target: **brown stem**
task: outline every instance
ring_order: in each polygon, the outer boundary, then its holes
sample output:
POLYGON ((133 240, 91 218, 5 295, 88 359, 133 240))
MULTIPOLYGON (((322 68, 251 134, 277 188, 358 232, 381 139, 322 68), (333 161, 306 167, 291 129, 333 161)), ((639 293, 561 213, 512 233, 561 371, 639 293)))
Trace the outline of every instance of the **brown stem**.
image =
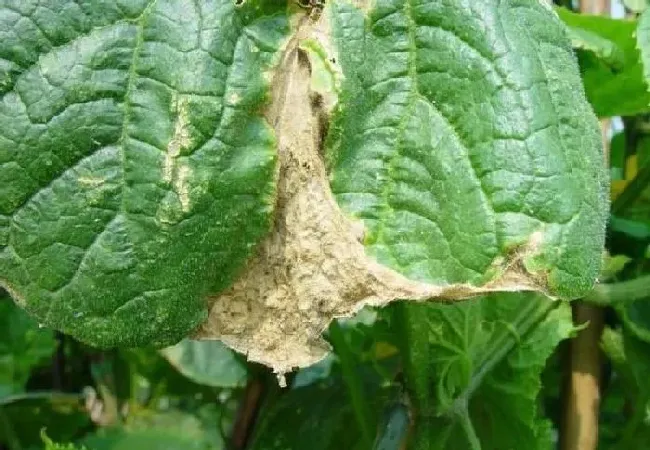
POLYGON ((569 365, 570 372, 568 377, 565 395, 565 414, 561 431, 561 450, 596 450, 598 442, 598 424, 600 400, 601 358, 599 343, 603 328, 603 309, 577 300, 573 306, 574 322, 579 325, 586 325, 569 344, 569 365))
POLYGON ((259 377, 254 377, 248 383, 245 389, 233 429, 231 437, 231 450, 244 450, 248 443, 258 415, 264 390, 264 381, 259 377))

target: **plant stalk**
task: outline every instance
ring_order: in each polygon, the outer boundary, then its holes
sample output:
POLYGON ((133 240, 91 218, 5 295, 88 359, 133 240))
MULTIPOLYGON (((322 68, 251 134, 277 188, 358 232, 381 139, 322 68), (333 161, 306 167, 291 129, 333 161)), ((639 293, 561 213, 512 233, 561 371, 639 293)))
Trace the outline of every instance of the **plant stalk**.
POLYGON ((615 283, 599 284, 594 289, 583 301, 602 306, 612 306, 623 303, 630 303, 650 296, 650 275, 646 275, 634 279, 615 283))
POLYGON ((460 415, 459 414, 460 423, 467 436, 470 450, 481 450, 481 444, 479 439, 474 428, 469 415, 467 407, 465 407, 460 415))
POLYGON ((578 332, 577 336, 569 342, 569 374, 565 391, 565 414, 561 430, 561 450, 596 450, 598 442, 598 424, 600 401, 601 363, 601 353, 599 344, 604 322, 602 308, 579 301, 573 303, 573 320, 577 325, 587 324, 584 328, 578 332))
POLYGON ((260 408, 261 402, 264 392, 264 384, 261 378, 258 376, 252 378, 248 383, 245 389, 234 426, 232 432, 230 446, 232 450, 242 450, 246 449, 251 437, 260 408))

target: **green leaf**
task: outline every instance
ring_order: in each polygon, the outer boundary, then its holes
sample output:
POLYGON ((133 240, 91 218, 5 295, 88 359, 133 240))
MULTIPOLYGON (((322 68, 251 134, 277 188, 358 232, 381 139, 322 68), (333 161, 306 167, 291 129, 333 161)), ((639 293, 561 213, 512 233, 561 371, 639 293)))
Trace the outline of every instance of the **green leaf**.
POLYGON ((481 1, 476 7, 420 0, 379 0, 366 8, 344 1, 327 2, 326 21, 298 20, 306 12, 291 2, 212 0, 123 0, 119 2, 58 0, 51 14, 18 0, 10 0, 0 11, 2 90, 0 118, 0 281, 37 320, 97 346, 168 345, 187 335, 217 337, 281 372, 321 358, 325 350, 316 337, 333 317, 355 311, 366 301, 381 303, 420 292, 416 280, 429 282, 425 297, 466 295, 479 285, 486 290, 536 289, 561 297, 578 297, 590 290, 599 271, 608 193, 599 126, 586 100, 566 29, 551 10, 537 0, 481 1), (358 242, 356 228, 342 216, 331 199, 318 151, 324 150, 329 163, 331 188, 344 211, 364 220, 368 255, 413 279, 408 281, 370 260, 358 242), (376 297, 369 287, 377 278, 373 269, 408 286, 376 297), (349 269, 336 258, 340 253, 350 261, 349 269), (213 320, 204 324, 209 306, 213 320), (270 229, 269 239, 257 246, 270 229))
POLYGON ((206 295, 225 289, 269 228, 274 201, 276 160, 273 134, 259 112, 267 96, 265 76, 288 26, 281 2, 249 1, 237 8, 233 0, 124 0, 119 2, 55 0, 46 8, 21 0, 7 0, 0 7, 0 285, 7 286, 24 307, 40 321, 96 346, 171 344, 180 340, 207 317, 206 295))
MULTIPOLYGON (((363 445, 362 432, 357 421, 343 379, 339 376, 333 376, 321 382, 293 389, 286 393, 262 412, 260 422, 253 437, 249 450, 284 450, 289 449, 334 450, 340 449, 363 450, 369 448, 363 445)), ((394 398, 394 389, 380 389, 379 381, 374 374, 359 367, 359 376, 363 377, 366 394, 365 400, 374 415, 379 416, 385 403, 394 398)))
POLYGON ((613 255, 605 254, 603 266, 601 273, 601 281, 606 281, 614 277, 625 268, 625 266, 633 259, 625 255, 613 255))
POLYGON ((341 207, 366 223, 365 248, 381 262, 412 278, 438 284, 463 283, 481 284, 498 277, 519 257, 524 275, 542 281, 557 296, 576 297, 589 291, 599 270, 608 192, 599 128, 582 90, 575 59, 564 28, 552 11, 537 1, 482 1, 469 8, 458 2, 380 0, 366 13, 345 2, 332 2, 330 18, 343 77, 338 108, 331 122, 328 150, 332 189, 341 207))
POLYGON ((397 307, 408 333, 404 346, 407 374, 407 383, 419 418, 415 430, 413 449, 463 449, 467 448, 500 449, 512 448, 547 449, 551 447, 550 423, 538 414, 537 397, 541 388, 540 375, 547 359, 561 340, 568 338, 574 330, 569 305, 530 294, 498 294, 452 305, 428 305, 406 304, 397 307))
POLYGON ((648 297, 631 302, 622 302, 616 306, 620 316, 627 329, 634 334, 637 338, 649 343, 650 343, 650 294, 648 297))
POLYGON ((116 365, 121 369, 122 377, 118 376, 116 380, 120 397, 132 399, 136 404, 147 405, 158 402, 181 401, 186 403, 191 399, 210 401, 215 401, 219 392, 209 386, 198 384, 178 371, 160 352, 153 349, 120 349, 116 365))
POLYGON ((650 183, 647 182, 650 178, 650 166, 645 166, 637 175, 617 199, 614 205, 618 206, 615 213, 617 218, 616 227, 636 238, 643 239, 647 237, 648 229, 650 226, 650 183), (623 196, 628 196, 624 200, 623 196))
POLYGON ((617 330, 606 328, 603 333, 602 340, 602 348, 611 361, 614 369, 602 406, 601 413, 602 430, 599 434, 602 448, 615 448, 619 449, 636 448, 643 448, 650 437, 650 426, 647 420, 647 412, 650 407, 650 391, 647 381, 647 376, 650 369, 650 344, 639 339, 627 329, 617 330))
POLYGON ((33 368, 46 361, 51 357, 56 348, 56 342, 51 330, 43 329, 10 299, 0 292, 0 399, 8 395, 22 392, 33 368))
POLYGON ((636 238, 637 239, 645 240, 650 239, 650 222, 642 222, 620 218, 615 216, 611 216, 610 226, 612 230, 627 234, 636 238))
POLYGON ((598 116, 603 117, 636 115, 650 110, 650 94, 644 81, 643 70, 635 36, 637 25, 636 20, 628 19, 614 19, 605 17, 573 13, 563 8, 556 8, 559 17, 573 30, 581 30, 598 35, 603 39, 613 42, 624 53, 624 64, 622 70, 615 71, 607 64, 590 52, 579 52, 578 56, 587 97, 598 116))
POLYGON ((205 423, 201 417, 179 411, 170 411, 163 413, 141 412, 123 427, 100 430, 97 434, 88 436, 82 440, 84 445, 93 450, 131 450, 136 449, 159 450, 218 450, 225 449, 225 444, 219 430, 218 417, 213 417, 215 423, 205 423))
POLYGON ((63 444, 53 442, 47 435, 44 429, 41 432, 41 438, 45 446, 45 450, 85 450, 85 447, 80 448, 71 443, 63 444))
POLYGON ((70 442, 82 431, 87 430, 91 424, 89 416, 83 405, 81 395, 50 392, 42 392, 17 395, 0 399, 0 444, 7 444, 18 442, 22 447, 27 448, 31 446, 42 449, 42 442, 38 431, 45 428, 48 435, 56 442, 70 442))
POLYGON ((625 56, 622 50, 612 41, 602 37, 595 33, 579 28, 569 27, 569 34, 573 47, 576 49, 592 52, 597 57, 610 67, 612 71, 618 71, 622 70, 625 64, 625 56))
POLYGON ((218 341, 198 341, 186 339, 175 345, 161 350, 164 357, 183 375, 198 384, 215 387, 240 387, 246 385, 247 371, 245 364, 238 358, 234 352, 218 341))
POLYGON ((643 67, 643 73, 644 79, 650 88, 650 10, 643 13, 639 18, 636 34, 637 42, 637 46, 640 52, 640 57, 643 67))

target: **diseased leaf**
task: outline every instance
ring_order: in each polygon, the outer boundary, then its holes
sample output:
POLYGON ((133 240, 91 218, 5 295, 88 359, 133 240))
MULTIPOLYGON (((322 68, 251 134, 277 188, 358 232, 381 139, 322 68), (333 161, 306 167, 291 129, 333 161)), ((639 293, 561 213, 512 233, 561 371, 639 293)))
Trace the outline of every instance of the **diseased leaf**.
POLYGON ((583 81, 587 97, 598 116, 603 117, 622 115, 629 116, 650 111, 650 94, 644 81, 642 64, 634 35, 637 28, 637 20, 629 19, 614 19, 601 16, 596 16, 573 13, 563 8, 555 9, 560 17, 572 30, 581 30, 595 34, 614 43, 624 53, 624 63, 621 70, 615 70, 608 64, 590 52, 578 52, 583 81))
POLYGON ((301 21, 294 35, 310 40, 308 52, 295 41, 288 44, 272 85, 272 103, 267 114, 277 133, 281 179, 274 228, 234 286, 213 298, 210 318, 196 335, 218 339, 281 373, 322 359, 328 350, 319 335, 333 318, 350 315, 366 304, 380 305, 396 299, 457 299, 480 293, 504 290, 539 290, 559 297, 577 297, 591 290, 601 262, 608 193, 599 128, 580 87, 581 82, 566 30, 553 12, 536 0, 484 1, 469 9, 459 4, 421 1, 385 0, 374 2, 328 2, 323 12, 324 22, 301 21), (314 91, 316 86, 341 86, 338 93, 314 91), (339 76, 333 82, 315 83, 328 73, 339 76), (329 171, 328 180, 319 154, 324 149, 329 171), (362 225, 341 214, 339 207, 362 225))
POLYGON ((215 338, 282 373, 320 360, 329 349, 320 335, 332 318, 352 315, 365 305, 382 305, 397 299, 459 299, 485 292, 535 290, 559 297, 579 297, 590 289, 599 270, 607 203, 607 187, 598 124, 586 101, 566 30, 551 10, 536 0, 481 1, 471 6, 422 0, 328 1, 320 18, 292 2, 209 0, 122 1, 115 6, 59 0, 71 10, 60 17, 41 17, 42 10, 11 0, 2 29, 12 38, 0 43, 5 82, 0 111, 0 282, 39 320, 98 346, 169 344, 192 332, 194 338, 215 338), (33 23, 34 39, 21 39, 33 23), (58 30, 49 34, 43 20, 58 30))
POLYGON ((191 380, 199 384, 215 387, 239 387, 245 385, 247 377, 246 367, 234 354, 234 352, 218 341, 198 341, 186 339, 175 345, 161 350, 163 355, 178 371, 191 380))
POLYGON ((531 294, 497 294, 455 305, 429 305, 401 304, 403 319, 409 324, 406 348, 408 373, 413 378, 407 379, 419 418, 414 439, 414 449, 456 449, 473 448, 494 449, 518 448, 541 449, 551 448, 550 423, 541 417, 538 411, 537 397, 541 387, 540 376, 546 360, 561 340, 568 338, 574 330, 568 304, 554 302, 540 296, 531 294))
POLYGON ((122 0, 117 2, 56 0, 45 7, 21 0, 8 0, 0 8, 0 281, 37 320, 97 346, 168 344, 176 342, 207 318, 205 294, 226 288, 268 228, 274 200, 275 162, 274 137, 258 111, 266 98, 264 75, 288 26, 281 2, 250 1, 238 9, 232 0, 122 0))
POLYGON ((380 261, 415 279, 439 284, 468 283, 482 285, 520 264, 521 276, 542 282, 554 296, 575 297, 588 292, 599 269, 603 237, 608 181, 603 169, 601 141, 596 122, 585 99, 574 58, 563 27, 553 13, 536 0, 480 1, 469 8, 459 2, 380 0, 366 14, 344 2, 332 3, 333 34, 344 78, 338 108, 332 122, 328 146, 333 193, 345 210, 364 220, 366 249, 380 261))

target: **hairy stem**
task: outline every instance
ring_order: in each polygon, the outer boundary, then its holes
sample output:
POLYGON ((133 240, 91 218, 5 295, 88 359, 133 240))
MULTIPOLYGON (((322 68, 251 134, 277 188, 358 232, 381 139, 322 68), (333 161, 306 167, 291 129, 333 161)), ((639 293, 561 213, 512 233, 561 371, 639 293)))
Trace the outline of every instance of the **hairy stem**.
POLYGON ((583 300, 587 302, 602 306, 608 306, 622 303, 633 302, 650 296, 650 275, 646 275, 634 279, 615 283, 603 284, 597 285, 594 290, 583 300))

